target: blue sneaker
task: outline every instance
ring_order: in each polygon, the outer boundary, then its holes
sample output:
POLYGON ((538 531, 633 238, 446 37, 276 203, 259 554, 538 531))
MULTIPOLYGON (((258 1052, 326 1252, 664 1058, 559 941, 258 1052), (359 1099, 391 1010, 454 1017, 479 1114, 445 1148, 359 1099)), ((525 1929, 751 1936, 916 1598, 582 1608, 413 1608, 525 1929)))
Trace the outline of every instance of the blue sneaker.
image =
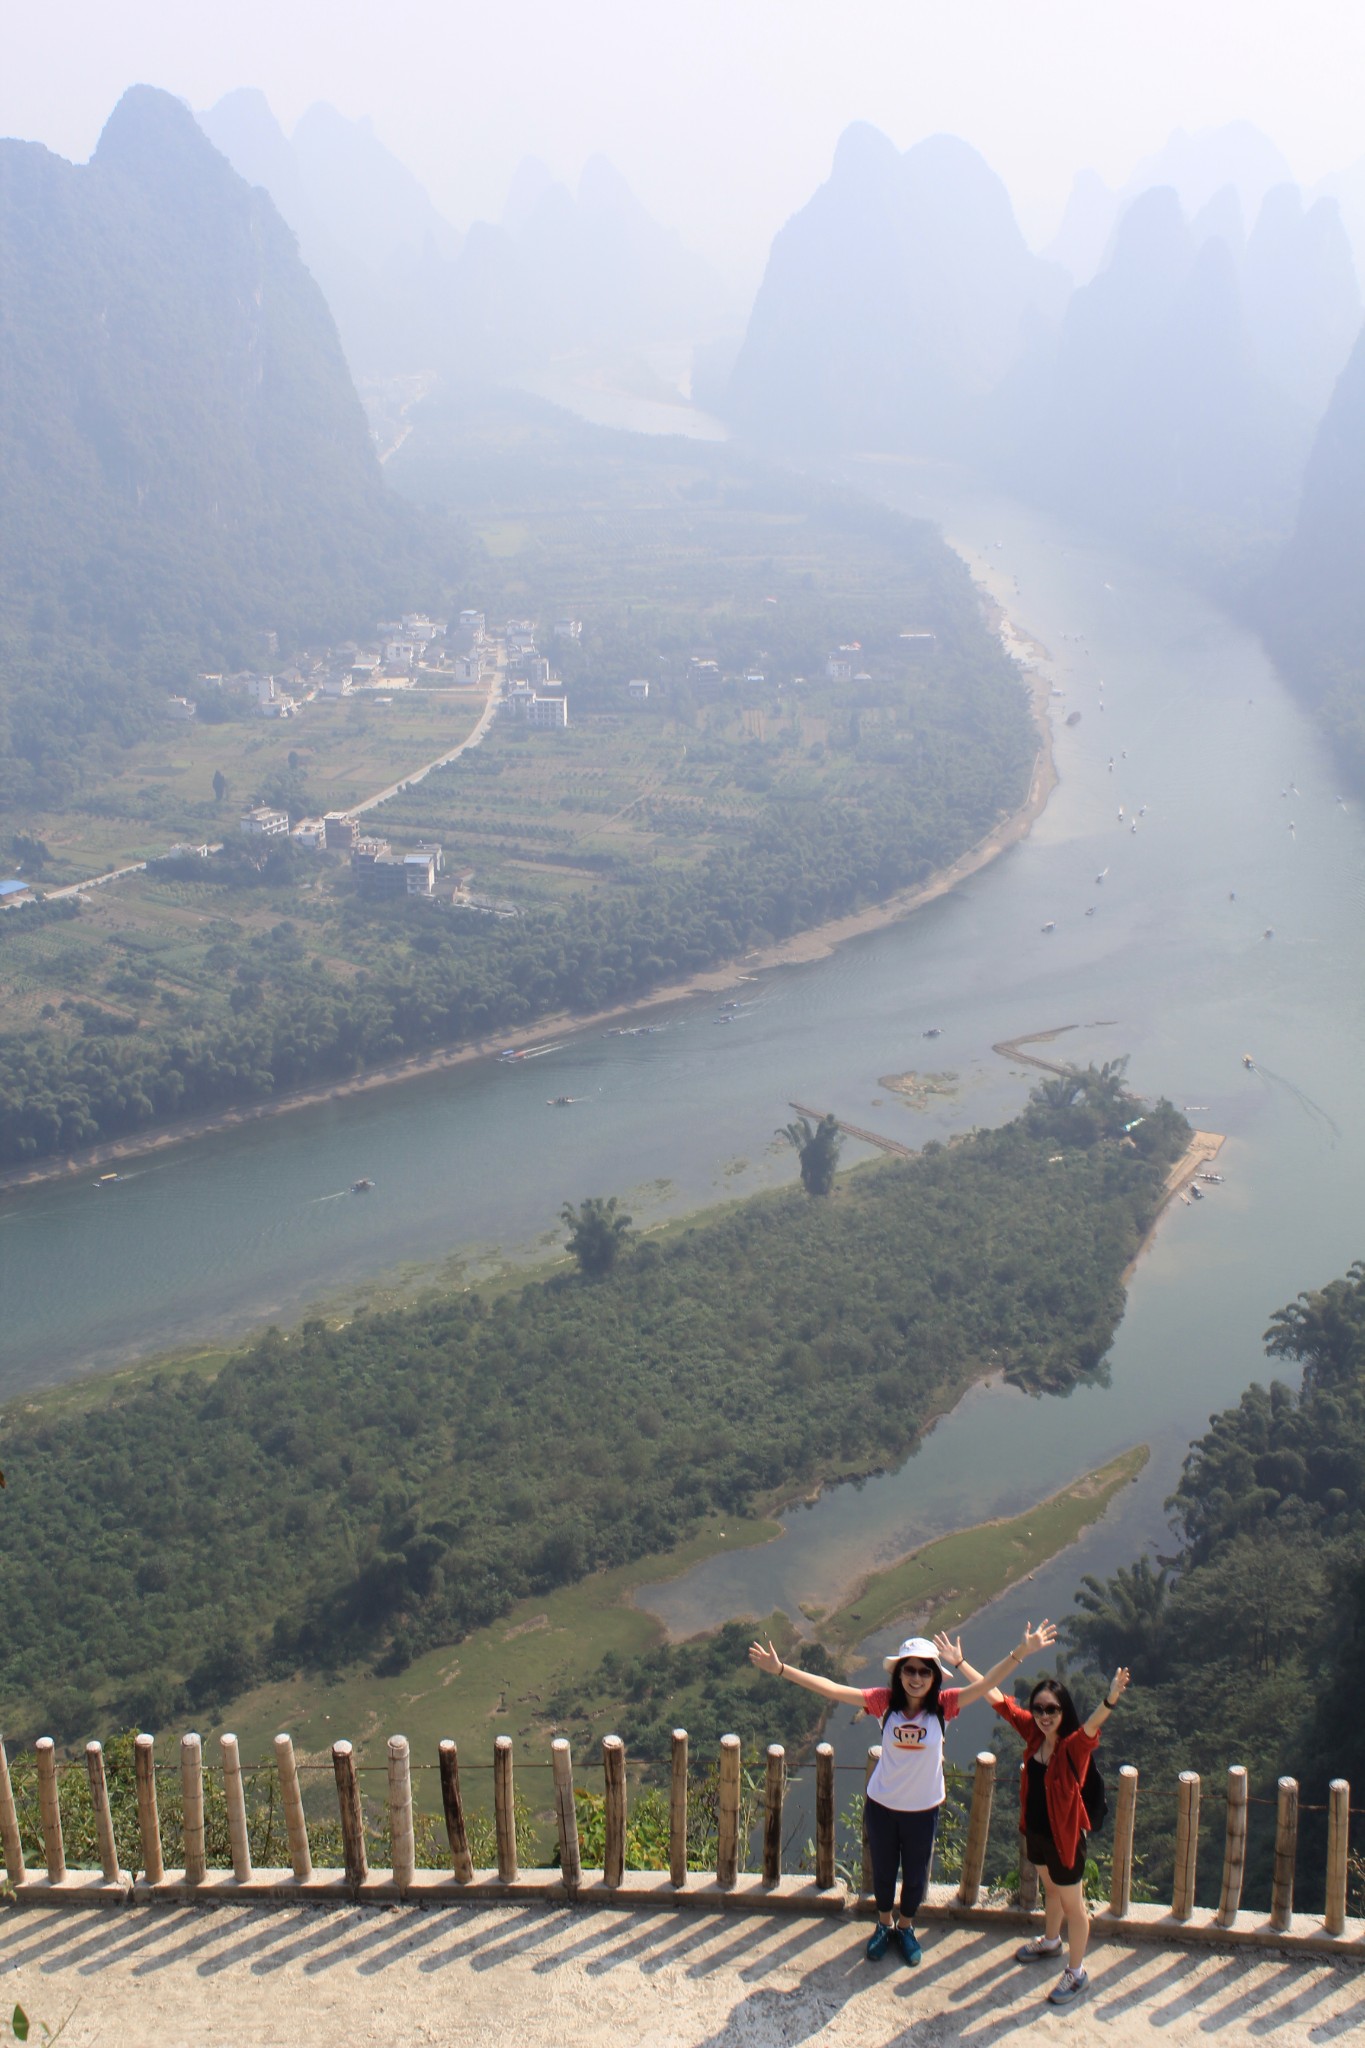
POLYGON ((1068 1966, 1064 1970, 1061 1978, 1048 1994, 1047 2003, 1058 2006, 1069 2003, 1088 1989, 1088 1976, 1084 1968, 1077 1971, 1068 1966))
POLYGON ((867 1944, 865 1952, 866 1958, 869 1962, 878 1962, 886 1955, 891 1945, 893 1930, 880 1922, 867 1944))
POLYGON ((913 1927, 907 1926, 895 1930, 896 1938, 906 1964, 910 1967, 916 1967, 922 1960, 922 1950, 913 1927))

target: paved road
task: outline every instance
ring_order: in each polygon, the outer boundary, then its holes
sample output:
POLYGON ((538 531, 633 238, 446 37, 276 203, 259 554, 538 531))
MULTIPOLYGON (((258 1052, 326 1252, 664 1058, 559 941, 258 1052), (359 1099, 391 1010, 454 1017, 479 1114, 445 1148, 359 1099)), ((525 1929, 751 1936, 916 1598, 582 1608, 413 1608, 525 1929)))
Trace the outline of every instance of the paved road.
POLYGON ((148 862, 143 860, 70 885, 44 891, 43 901, 56 901, 82 894, 89 890, 107 885, 130 874, 145 871, 148 862))
POLYGON ((400 780, 360 803, 349 808, 348 815, 360 816, 374 809, 405 789, 421 782, 433 771, 455 760, 467 750, 479 744, 489 728, 498 709, 501 672, 496 671, 492 680, 484 710, 472 731, 457 745, 439 757, 408 773, 400 780))
POLYGON ((1003 2040, 1076 2044, 1097 2039, 1116 2048, 1300 2048, 1358 2037, 1365 2020, 1365 1970, 1352 1965, 1096 1941, 1090 1955, 1091 1990, 1081 2009, 1050 2010, 1044 2002, 1051 1972, 1013 1964, 1014 1939, 982 1927, 927 1931, 921 1968, 863 1961, 867 1924, 663 1911, 534 1908, 271 1909, 228 1907, 58 1913, 44 1908, 5 1917, 0 2002, 6 2017, 21 2002, 34 2028, 64 2026, 63 2048, 386 2048, 426 2042, 465 2048, 888 2048, 996 2048, 1003 2040))

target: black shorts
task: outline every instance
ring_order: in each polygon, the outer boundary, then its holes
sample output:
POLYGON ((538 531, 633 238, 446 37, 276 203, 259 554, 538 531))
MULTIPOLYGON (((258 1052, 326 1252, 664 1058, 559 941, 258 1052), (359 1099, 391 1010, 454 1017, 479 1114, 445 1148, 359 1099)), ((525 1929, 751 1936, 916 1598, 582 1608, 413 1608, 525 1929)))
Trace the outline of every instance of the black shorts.
POLYGON ((1028 1833, 1025 1838, 1026 1853, 1030 1862, 1045 1870, 1052 1883, 1058 1886, 1070 1886, 1082 1882, 1086 1860, 1087 1838, 1083 1832, 1079 1839, 1077 1860, 1074 1865, 1068 1866, 1062 1862, 1053 1836, 1028 1833))

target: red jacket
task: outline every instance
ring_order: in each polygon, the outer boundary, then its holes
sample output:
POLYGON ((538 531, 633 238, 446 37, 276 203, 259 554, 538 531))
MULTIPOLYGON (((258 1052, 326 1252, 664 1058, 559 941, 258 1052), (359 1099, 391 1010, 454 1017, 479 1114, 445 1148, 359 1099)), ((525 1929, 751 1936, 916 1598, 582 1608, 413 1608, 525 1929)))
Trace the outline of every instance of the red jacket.
MULTIPOLYGON (((1045 1770, 1045 1797, 1051 1832, 1061 1860, 1070 1867, 1077 1861, 1081 1836, 1088 1824, 1081 1792, 1090 1757, 1099 1744, 1099 1735, 1090 1735, 1083 1725, 1058 1741, 1045 1770)), ((1007 1695, 991 1705, 1025 1740, 1025 1757, 1020 1779, 1020 1829, 1024 1832, 1027 1803, 1027 1762, 1040 1751, 1044 1739, 1032 1714, 1007 1695)))

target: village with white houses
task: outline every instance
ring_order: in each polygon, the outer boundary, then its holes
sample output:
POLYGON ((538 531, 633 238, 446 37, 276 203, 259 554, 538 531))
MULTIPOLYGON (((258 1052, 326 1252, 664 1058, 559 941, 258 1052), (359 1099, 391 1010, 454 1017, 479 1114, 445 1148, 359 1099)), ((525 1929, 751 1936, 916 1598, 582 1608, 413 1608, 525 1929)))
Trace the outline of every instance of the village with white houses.
MULTIPOLYGON (((487 697, 478 723, 458 744, 349 808, 298 818, 276 804, 253 801, 238 815, 238 844, 287 841, 304 852, 341 853, 347 857, 358 896, 373 901, 436 900, 501 915, 516 915, 515 906, 487 902, 471 893, 472 871, 451 867, 440 844, 397 849, 372 827, 371 813, 480 742, 499 715, 528 731, 566 732, 570 724, 569 694, 553 663, 556 652, 582 643, 583 623, 573 616, 555 617, 540 647, 536 620, 515 616, 491 631, 483 611, 467 607, 452 621, 413 611, 376 623, 373 638, 299 653, 281 668, 200 674, 194 695, 172 694, 163 701, 164 716, 170 721, 216 723, 222 716, 306 721, 311 709, 354 698, 376 706, 392 705, 398 692, 462 695, 481 689, 487 697)), ((701 699, 726 686, 765 687, 769 678, 756 667, 731 672, 706 652, 693 652, 678 677, 701 699)), ((855 685, 872 681, 858 640, 831 649, 824 662, 825 681, 855 685)), ((225 850, 222 843, 176 843, 150 863, 206 859, 225 850)), ((0 883, 0 909, 44 900, 29 881, 17 877, 0 883)), ((619 685, 622 709, 637 711, 650 703, 651 679, 634 676, 619 685)), ((73 895, 147 868, 142 860, 44 895, 73 895)), ((899 637, 930 652, 937 636, 931 631, 909 630, 899 637)), ((279 650, 275 633, 262 636, 267 660, 279 650)))

